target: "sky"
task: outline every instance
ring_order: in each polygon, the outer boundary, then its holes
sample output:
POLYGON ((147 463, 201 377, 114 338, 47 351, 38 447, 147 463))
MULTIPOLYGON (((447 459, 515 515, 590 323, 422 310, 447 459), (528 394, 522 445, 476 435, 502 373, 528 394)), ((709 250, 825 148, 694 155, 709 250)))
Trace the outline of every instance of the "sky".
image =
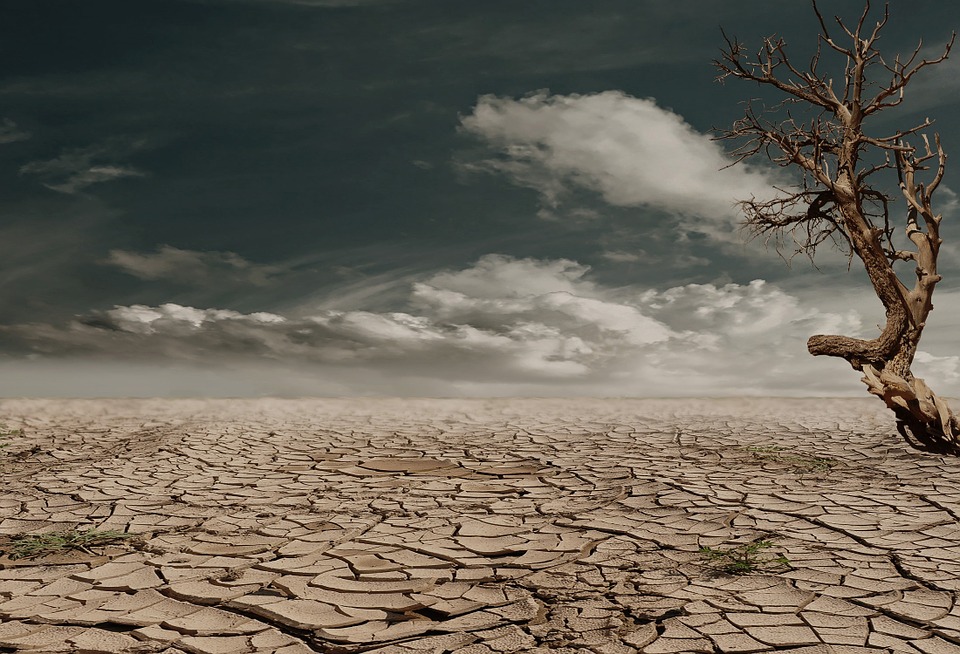
MULTIPOLYGON (((761 89, 743 82, 714 80, 723 30, 749 44, 779 33, 801 62, 811 55, 818 24, 806 1, 512 0, 7 0, 0 5, 0 336, 0 396, 589 396, 864 395, 858 376, 844 361, 810 357, 805 339, 818 332, 874 338, 884 316, 861 268, 827 247, 815 260, 785 257, 741 229, 736 203, 793 179, 761 160, 733 167, 714 130, 729 126, 761 89)), ((914 369, 941 395, 960 395, 960 207, 960 168, 950 167, 939 195, 944 221, 940 284, 914 369)), ((960 150, 960 55, 914 79, 902 108, 875 121, 879 134, 932 117, 948 152, 960 150)), ((930 0, 894 1, 881 45, 884 52, 936 51, 960 24, 960 5, 930 0)), ((862 3, 840 0, 824 4, 826 13, 856 16, 862 3)))

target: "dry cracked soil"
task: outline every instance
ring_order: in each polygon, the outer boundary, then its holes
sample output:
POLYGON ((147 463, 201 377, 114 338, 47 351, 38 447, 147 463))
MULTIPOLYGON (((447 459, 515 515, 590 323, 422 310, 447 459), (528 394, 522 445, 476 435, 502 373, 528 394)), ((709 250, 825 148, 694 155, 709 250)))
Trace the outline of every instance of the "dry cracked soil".
POLYGON ((397 654, 784 652, 856 654, 861 652, 960 653, 960 459, 913 451, 902 442, 888 413, 877 400, 556 400, 260 399, 244 400, 6 400, 0 406, 7 434, 0 458, 0 652, 333 653, 371 652, 397 654), (15 547, 26 536, 81 529, 114 530, 130 535, 117 542, 29 557, 15 547))

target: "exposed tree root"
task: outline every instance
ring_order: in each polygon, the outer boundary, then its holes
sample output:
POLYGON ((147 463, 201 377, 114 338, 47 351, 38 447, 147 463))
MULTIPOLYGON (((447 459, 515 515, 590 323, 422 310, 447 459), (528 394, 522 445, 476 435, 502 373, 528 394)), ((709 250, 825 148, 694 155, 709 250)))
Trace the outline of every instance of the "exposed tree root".
MULTIPOLYGON (((918 449, 940 452, 960 453, 960 421, 952 412, 946 401, 936 395, 921 378, 912 377, 908 380, 887 370, 878 371, 869 364, 862 367, 865 376, 860 380, 866 384, 870 393, 880 397, 895 414, 898 420, 922 447, 918 449)), ((900 432, 911 446, 918 447, 907 436, 904 430, 900 432)))

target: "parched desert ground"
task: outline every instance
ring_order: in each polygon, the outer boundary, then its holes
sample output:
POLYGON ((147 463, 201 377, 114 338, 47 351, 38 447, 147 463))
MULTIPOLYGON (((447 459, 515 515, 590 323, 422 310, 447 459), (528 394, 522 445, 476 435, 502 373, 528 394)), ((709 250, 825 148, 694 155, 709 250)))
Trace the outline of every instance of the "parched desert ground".
POLYGON ((960 460, 909 449, 879 400, 411 400, 401 399, 88 401, 10 400, 0 403, 0 419, 11 432, 0 456, 0 652, 233 652, 532 653, 802 652, 807 653, 904 652, 934 654, 960 653, 960 460), (23 534, 91 528, 136 534, 116 544, 30 558, 23 555, 23 534))

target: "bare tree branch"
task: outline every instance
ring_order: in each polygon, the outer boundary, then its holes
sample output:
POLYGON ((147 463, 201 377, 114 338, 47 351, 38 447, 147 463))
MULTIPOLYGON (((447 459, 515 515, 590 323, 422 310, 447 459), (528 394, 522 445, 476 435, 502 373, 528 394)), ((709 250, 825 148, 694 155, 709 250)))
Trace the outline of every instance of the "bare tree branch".
POLYGON ((917 73, 925 68, 939 64, 947 59, 956 39, 956 33, 953 33, 950 40, 946 45, 941 55, 933 59, 923 59, 918 64, 913 63, 919 55, 922 49, 922 39, 906 63, 899 63, 899 55, 892 66, 884 66, 892 75, 891 81, 864 107, 864 114, 869 115, 886 108, 894 107, 902 103, 904 96, 904 90, 907 85, 917 73), (886 100, 893 96, 898 96, 894 100, 887 102, 886 100))

